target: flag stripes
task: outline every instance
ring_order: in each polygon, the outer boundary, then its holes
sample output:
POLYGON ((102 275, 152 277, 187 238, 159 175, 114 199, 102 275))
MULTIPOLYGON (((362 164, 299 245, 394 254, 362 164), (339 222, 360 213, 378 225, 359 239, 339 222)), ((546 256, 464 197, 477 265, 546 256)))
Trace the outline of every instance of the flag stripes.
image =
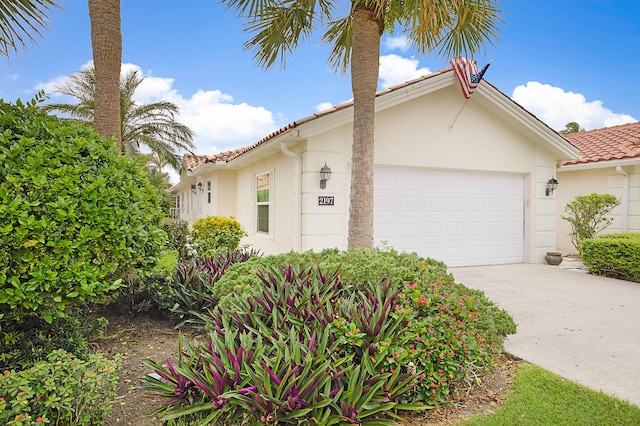
POLYGON ((466 58, 458 56, 453 58, 450 62, 453 68, 462 90, 464 98, 468 100, 482 79, 484 74, 489 67, 490 63, 484 66, 480 72, 478 70, 476 60, 470 60, 466 58))

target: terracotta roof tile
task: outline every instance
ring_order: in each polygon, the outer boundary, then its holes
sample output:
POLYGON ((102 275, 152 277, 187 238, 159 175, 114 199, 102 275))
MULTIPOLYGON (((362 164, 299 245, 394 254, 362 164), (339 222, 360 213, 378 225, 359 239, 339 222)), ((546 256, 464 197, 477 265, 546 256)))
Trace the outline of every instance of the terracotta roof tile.
POLYGON ((568 160, 562 163, 566 165, 615 160, 640 157, 640 122, 626 124, 594 130, 572 133, 563 136, 580 150, 581 158, 577 160, 568 160))
POLYGON ((184 154, 183 158, 185 166, 188 171, 192 171, 201 165, 209 162, 226 161, 236 156, 238 152, 239 152, 246 148, 222 152, 214 155, 202 155, 184 154))

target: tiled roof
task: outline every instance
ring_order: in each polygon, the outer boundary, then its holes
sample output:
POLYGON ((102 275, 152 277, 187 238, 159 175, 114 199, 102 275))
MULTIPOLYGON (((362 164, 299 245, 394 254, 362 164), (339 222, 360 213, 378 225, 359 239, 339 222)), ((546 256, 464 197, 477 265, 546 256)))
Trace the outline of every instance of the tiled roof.
MULTIPOLYGON (((332 107, 301 119, 293 122, 273 132, 252 145, 234 150, 212 155, 200 155, 184 154, 184 161, 187 171, 193 171, 198 167, 205 163, 222 161, 227 162, 232 160, 261 145, 279 135, 302 124, 318 118, 353 106, 353 101, 349 101, 332 107)), ((453 68, 449 67, 439 71, 390 87, 380 92, 376 93, 376 97, 398 90, 452 70, 453 68)))
POLYGON ((213 155, 196 155, 188 153, 183 155, 184 162, 187 170, 190 171, 194 170, 201 165, 208 162, 227 161, 236 156, 240 152, 247 148, 237 149, 238 150, 227 151, 213 155))
POLYGON ((640 122, 626 124, 593 130, 566 134, 564 137, 580 150, 581 156, 580 160, 568 160, 562 163, 566 165, 616 160, 639 157, 640 159, 640 122))

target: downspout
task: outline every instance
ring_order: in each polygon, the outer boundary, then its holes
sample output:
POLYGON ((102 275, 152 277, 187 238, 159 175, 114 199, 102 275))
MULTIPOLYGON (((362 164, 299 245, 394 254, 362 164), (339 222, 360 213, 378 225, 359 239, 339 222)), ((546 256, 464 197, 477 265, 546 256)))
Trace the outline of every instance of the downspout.
POLYGON ((300 252, 302 251, 301 244, 301 223, 302 219, 301 214, 301 181, 300 177, 301 161, 299 155, 289 150, 285 141, 282 141, 280 146, 283 153, 294 160, 294 173, 293 182, 294 194, 293 222, 294 226, 293 237, 293 250, 300 252))
POLYGON ((625 233, 628 229, 628 223, 629 201, 629 177, 628 173, 623 170, 621 166, 617 166, 615 171, 623 176, 622 190, 621 211, 621 231, 625 233))

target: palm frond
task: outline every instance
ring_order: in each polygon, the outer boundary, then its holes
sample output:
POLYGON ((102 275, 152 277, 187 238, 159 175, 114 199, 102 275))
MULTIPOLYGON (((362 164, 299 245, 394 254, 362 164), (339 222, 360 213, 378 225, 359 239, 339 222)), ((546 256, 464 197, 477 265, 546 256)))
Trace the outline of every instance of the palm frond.
POLYGON ((411 43, 423 54, 434 52, 442 56, 452 56, 463 55, 472 57, 488 42, 492 44, 498 37, 502 20, 500 16, 502 12, 499 8, 497 0, 408 0, 401 3, 393 3, 397 7, 390 9, 389 18, 396 19, 404 25, 405 31, 411 43), (406 18, 401 21, 400 17, 406 18))
POLYGON ((352 16, 348 16, 330 23, 329 28, 323 36, 323 41, 333 45, 329 58, 329 62, 333 70, 344 75, 348 69, 351 61, 351 36, 352 16))
POLYGON ((279 4, 265 5, 260 18, 249 22, 246 26, 247 31, 256 34, 242 46, 249 50, 255 50, 254 57, 258 65, 267 69, 273 66, 276 61, 280 58, 281 68, 285 67, 286 55, 294 50, 302 41, 311 37, 315 11, 315 0, 290 0, 279 4))
POLYGON ((42 37, 41 31, 47 27, 48 16, 53 8, 60 8, 56 1, 52 0, 2 0, 0 3, 0 56, 9 57, 11 51, 17 53, 19 49, 26 47, 27 41, 35 42, 35 35, 42 37))
POLYGON ((91 102, 81 102, 77 104, 53 103, 43 105, 40 109, 48 113, 53 112, 59 112, 66 116, 91 124, 93 121, 94 104, 92 100, 91 102))

